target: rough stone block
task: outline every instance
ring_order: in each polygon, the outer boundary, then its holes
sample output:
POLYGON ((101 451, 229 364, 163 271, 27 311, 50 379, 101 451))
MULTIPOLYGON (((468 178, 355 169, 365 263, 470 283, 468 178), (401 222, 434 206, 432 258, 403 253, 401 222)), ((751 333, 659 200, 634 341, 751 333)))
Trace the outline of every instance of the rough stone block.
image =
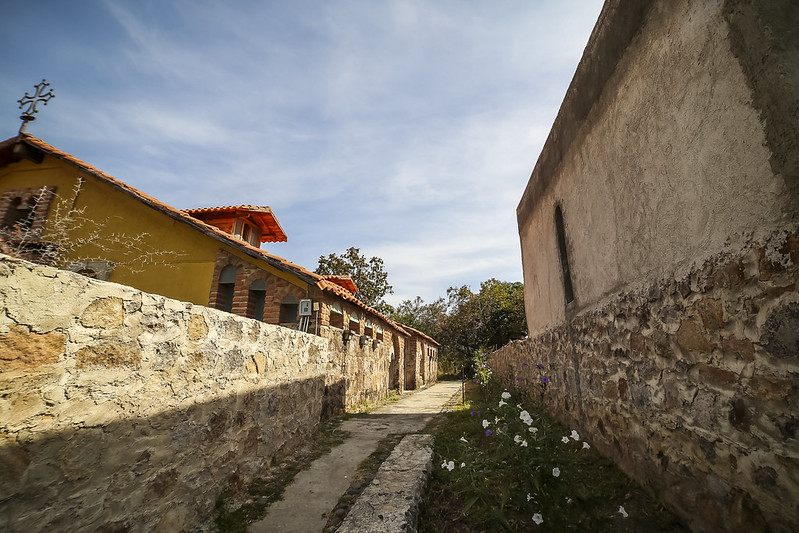
POLYGON ((711 346, 704 334, 702 328, 696 320, 690 318, 682 320, 676 334, 676 339, 679 346, 686 352, 699 352, 706 353, 710 351, 711 346))
POLYGON ((141 361, 141 350, 137 344, 132 342, 117 342, 110 340, 94 346, 88 346, 81 349, 75 354, 76 364, 77 368, 84 368, 95 365, 108 367, 131 366, 136 367, 140 365, 141 361))
POLYGON ((62 333, 52 332, 40 334, 32 332, 26 327, 12 325, 7 333, 0 335, 0 372, 12 370, 28 370, 36 368, 42 365, 57 363, 61 354, 65 353, 66 338, 62 333))
POLYGON ((123 300, 118 297, 108 297, 95 300, 88 305, 81 315, 80 319, 82 326, 93 328, 114 328, 122 325, 124 321, 124 317, 123 300))

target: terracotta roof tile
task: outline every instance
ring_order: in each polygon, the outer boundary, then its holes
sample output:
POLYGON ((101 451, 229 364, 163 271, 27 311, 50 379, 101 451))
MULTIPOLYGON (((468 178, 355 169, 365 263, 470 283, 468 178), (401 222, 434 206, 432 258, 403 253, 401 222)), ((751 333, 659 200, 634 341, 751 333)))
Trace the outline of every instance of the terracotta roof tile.
POLYGON ((440 346, 440 344, 429 336, 422 332, 413 328, 406 326, 403 325, 404 328, 409 331, 429 341, 438 346, 440 346))
MULTIPOLYGON (((189 215, 184 211, 179 210, 158 200, 69 154, 55 148, 44 141, 24 132, 18 136, 2 142, 0 146, 5 146, 19 142, 24 142, 41 150, 51 156, 65 161, 93 175, 97 178, 122 191, 178 221, 185 223, 212 237, 216 238, 228 245, 241 250, 251 256, 264 260, 279 269, 296 275, 305 282, 316 286, 321 290, 333 294, 358 306, 383 320, 403 335, 409 336, 407 329, 412 329, 393 321, 381 313, 358 300, 351 292, 334 282, 291 262, 237 239, 217 228, 189 215)), ((238 206, 241 207, 254 208, 257 206, 238 206)), ((429 339, 425 334, 417 333, 429 339)))
POLYGON ((208 223, 212 223, 215 215, 223 216, 227 215, 241 218, 250 217, 253 223, 261 227, 261 242, 287 242, 287 237, 285 232, 270 207, 266 206, 241 205, 239 206, 229 206, 205 208, 191 209, 184 210, 184 213, 208 223))
POLYGON ((348 275, 324 275, 324 278, 337 284, 354 294, 358 293, 358 289, 352 278, 348 275))

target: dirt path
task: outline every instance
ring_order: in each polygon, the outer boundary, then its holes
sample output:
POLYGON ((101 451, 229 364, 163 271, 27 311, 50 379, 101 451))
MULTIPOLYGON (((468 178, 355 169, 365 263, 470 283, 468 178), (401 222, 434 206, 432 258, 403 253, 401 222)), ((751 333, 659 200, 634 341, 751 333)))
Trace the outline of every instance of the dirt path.
POLYGON ((271 505, 265 518, 250 525, 248 529, 250 533, 292 532, 309 533, 322 531, 327 520, 325 515, 333 509, 341 496, 346 492, 359 464, 375 450, 378 442, 389 434, 418 432, 437 415, 453 396, 460 391, 461 383, 457 382, 441 382, 421 391, 408 393, 395 403, 381 407, 370 414, 354 417, 343 422, 341 428, 351 434, 349 438, 326 455, 313 462, 310 468, 299 473, 285 492, 282 500, 271 505))

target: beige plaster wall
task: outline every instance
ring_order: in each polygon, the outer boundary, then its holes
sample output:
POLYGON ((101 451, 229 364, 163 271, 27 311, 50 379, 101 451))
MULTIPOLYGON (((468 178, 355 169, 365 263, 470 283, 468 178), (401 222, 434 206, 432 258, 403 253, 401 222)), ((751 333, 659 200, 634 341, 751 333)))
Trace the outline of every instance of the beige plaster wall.
MULTIPOLYGON (((552 175, 543 176, 537 166, 526 194, 532 192, 535 180, 547 180, 534 199, 520 203, 519 216, 528 323, 531 335, 545 330, 625 287, 688 271, 692 264, 751 239, 761 239, 792 217, 784 177, 772 172, 763 121, 752 104, 752 95, 738 59, 733 54, 722 1, 677 0, 652 2, 639 32, 634 35, 571 142, 556 147, 563 153, 552 175), (555 235, 554 210, 557 203, 562 205, 576 301, 566 309, 555 235)), ((601 66, 603 50, 589 47, 584 62, 601 66)), ((557 134, 548 142, 558 144, 557 134)))

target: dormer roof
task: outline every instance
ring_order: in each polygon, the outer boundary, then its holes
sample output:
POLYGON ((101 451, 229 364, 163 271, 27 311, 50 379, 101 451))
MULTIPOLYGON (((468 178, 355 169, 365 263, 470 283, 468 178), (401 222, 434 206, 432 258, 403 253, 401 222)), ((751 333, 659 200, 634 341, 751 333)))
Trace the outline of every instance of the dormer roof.
POLYGON ((352 279, 350 275, 323 275, 324 279, 332 282, 342 287, 350 292, 350 293, 355 294, 358 292, 358 288, 352 279))
POLYGON ((287 237, 283 229, 269 206, 238 205, 240 206, 229 206, 193 209, 183 210, 186 214, 209 224, 223 229, 236 219, 243 219, 257 226, 261 232, 260 242, 287 242, 287 237))

